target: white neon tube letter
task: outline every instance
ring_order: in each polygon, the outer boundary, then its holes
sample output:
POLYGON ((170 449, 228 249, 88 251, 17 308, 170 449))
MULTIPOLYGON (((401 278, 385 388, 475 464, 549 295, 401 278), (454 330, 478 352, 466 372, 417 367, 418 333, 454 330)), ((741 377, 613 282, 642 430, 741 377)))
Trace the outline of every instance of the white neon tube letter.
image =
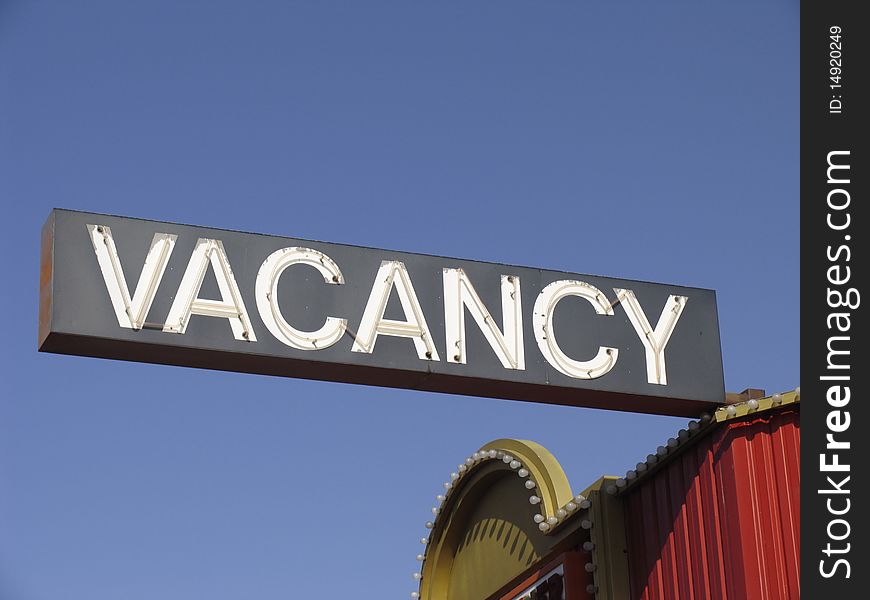
POLYGON ((665 349, 688 300, 687 296, 680 296, 670 295, 657 322, 654 330, 632 290, 614 288, 620 305, 624 307, 629 319, 645 349, 648 382, 653 384, 667 385, 665 349))
POLYGON ((574 360, 564 354, 557 342, 553 324, 554 311, 559 301, 569 296, 577 296, 585 299, 591 303, 597 314, 610 316, 614 314, 611 303, 599 289, 585 282, 572 280, 560 280, 547 285, 541 292, 536 300, 533 313, 533 328, 538 345, 545 359, 556 369, 569 377, 581 379, 593 379, 603 376, 615 366, 618 356, 618 350, 612 347, 600 346, 595 357, 587 361, 574 360))
POLYGON ((522 314, 519 277, 501 275, 502 317, 504 332, 500 331, 490 313, 480 298, 463 269, 459 268, 452 269, 444 268, 443 279, 447 359, 450 363, 466 364, 465 308, 466 306, 503 366, 508 369, 525 370, 524 356, 522 314))
POLYGON ((316 250, 299 247, 289 247, 274 252, 263 262, 256 279, 255 292, 257 307, 266 328, 281 342, 291 347, 303 350, 318 350, 332 346, 341 339, 346 329, 347 320, 328 316, 320 329, 310 332, 298 330, 288 323, 280 311, 277 294, 279 281, 284 270, 293 265, 301 264, 310 266, 318 270, 327 284, 339 285, 344 283, 344 278, 338 266, 329 256, 316 250))
POLYGON ((372 353, 377 339, 378 335, 386 335, 409 338, 413 340, 418 357, 423 360, 440 360, 418 299, 404 263, 397 261, 383 261, 378 271, 352 348, 354 352, 372 353), (390 320, 383 317, 391 291, 394 285, 407 321, 390 320))
POLYGON ((200 238, 197 242, 168 315, 163 332, 184 334, 190 318, 194 314, 228 319, 235 339, 243 341, 256 342, 256 337, 221 240, 200 238), (208 266, 212 267, 218 284, 221 300, 202 299, 198 297, 208 266))
POLYGON ((131 297, 111 230, 107 225, 86 225, 117 320, 121 327, 140 330, 145 322, 173 250, 177 236, 164 233, 155 233, 149 249, 134 293, 131 297))

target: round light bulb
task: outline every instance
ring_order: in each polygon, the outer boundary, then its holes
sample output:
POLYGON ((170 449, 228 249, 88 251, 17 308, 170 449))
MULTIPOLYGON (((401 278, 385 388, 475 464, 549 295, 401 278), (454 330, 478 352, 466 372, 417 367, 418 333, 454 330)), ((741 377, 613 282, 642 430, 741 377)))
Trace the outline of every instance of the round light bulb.
POLYGON ((510 462, 509 465, 512 469, 518 469, 521 465, 520 461, 514 460, 510 462))
POLYGON ((550 528, 549 524, 545 522, 541 522, 539 525, 539 530, 543 532, 547 532, 550 528))
POLYGON ((422 578, 421 573, 417 572, 413 572, 412 576, 414 580, 418 581, 422 578))
POLYGON ((532 480, 526 480, 525 484, 526 489, 533 489, 536 485, 534 481, 532 480))
POLYGON ((566 510, 570 512, 572 512, 577 509, 577 505, 573 502, 568 502, 565 506, 566 510))
POLYGON ((747 403, 749 410, 757 410, 759 406, 759 402, 755 399, 750 399, 747 403))
POLYGON ((556 525, 558 522, 558 518, 554 516, 552 516, 547 518, 547 523, 552 526, 556 525))
POLYGON ((540 514, 535 514, 533 518, 534 522, 536 523, 540 523, 544 521, 546 519, 540 514))
POLYGON ((536 505, 541 502, 541 499, 537 496, 534 495, 529 498, 529 502, 534 505, 536 505))
POLYGON ((567 516, 567 512, 565 508, 561 508, 557 510, 556 515, 559 519, 565 518, 567 516))
POLYGON ((428 521, 425 523, 425 527, 428 529, 432 529, 434 528, 434 524, 432 521, 428 521))

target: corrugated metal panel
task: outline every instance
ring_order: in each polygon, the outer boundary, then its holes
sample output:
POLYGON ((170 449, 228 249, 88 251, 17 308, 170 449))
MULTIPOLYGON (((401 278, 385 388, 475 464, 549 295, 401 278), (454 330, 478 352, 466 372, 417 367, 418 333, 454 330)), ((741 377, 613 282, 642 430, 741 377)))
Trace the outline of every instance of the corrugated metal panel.
POLYGON ((799 597, 799 455, 800 449, 799 410, 795 407, 785 407, 717 425, 710 433, 622 495, 626 511, 626 529, 632 598, 643 600, 676 599, 790 599, 799 597))

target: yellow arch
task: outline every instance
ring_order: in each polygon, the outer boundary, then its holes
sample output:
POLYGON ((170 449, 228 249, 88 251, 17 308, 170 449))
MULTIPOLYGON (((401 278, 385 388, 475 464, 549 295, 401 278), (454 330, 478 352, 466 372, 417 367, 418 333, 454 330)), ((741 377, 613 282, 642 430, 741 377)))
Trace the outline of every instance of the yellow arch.
POLYGON ((557 510, 569 502, 574 498, 569 482, 561 466, 554 456, 546 448, 530 440, 499 439, 482 446, 481 451, 495 450, 509 453, 522 463, 537 484, 538 496, 542 498, 542 507, 541 512, 544 517, 555 516, 557 510))
MULTIPOLYGON (((494 592, 493 584, 503 585, 524 571, 525 566, 510 560, 489 560, 483 568, 474 561, 475 552, 468 552, 468 540, 476 537, 468 534, 472 527, 481 524, 472 522, 483 505, 495 503, 505 510, 504 504, 512 504, 513 515, 525 511, 520 520, 510 517, 505 523, 516 539, 528 540, 542 553, 557 543, 564 534, 558 530, 543 534, 531 519, 529 497, 531 493, 521 483, 525 478, 505 478, 507 472, 514 474, 520 468, 525 468, 536 484, 534 494, 541 498, 541 503, 534 509, 545 517, 556 516, 556 511, 574 499, 568 479, 555 457, 543 446, 527 440, 499 439, 484 445, 480 450, 481 454, 493 451, 509 455, 523 465, 516 469, 499 459, 481 459, 468 469, 449 492, 429 537, 420 587, 420 598, 427 600, 479 600, 494 592), (504 491, 511 490, 507 497, 502 492, 496 499, 493 485, 504 491), (457 590, 456 577, 463 581, 462 590, 457 590), (475 577, 464 577, 462 573, 475 573, 475 577)), ((492 543, 491 539, 476 542, 481 544, 492 543)))

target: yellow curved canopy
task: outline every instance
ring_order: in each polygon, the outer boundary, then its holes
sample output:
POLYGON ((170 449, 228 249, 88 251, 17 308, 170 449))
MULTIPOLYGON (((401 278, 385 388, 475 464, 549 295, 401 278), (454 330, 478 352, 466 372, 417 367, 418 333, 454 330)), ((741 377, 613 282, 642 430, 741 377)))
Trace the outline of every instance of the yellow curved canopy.
POLYGON ((525 440, 499 439, 484 445, 479 452, 497 451, 508 454, 523 465, 536 485, 532 493, 523 484, 528 479, 517 476, 517 470, 501 460, 488 460, 476 464, 460 479, 445 501, 431 534, 423 567, 420 593, 424 600, 484 600, 549 553, 565 534, 559 532, 544 534, 533 519, 538 512, 545 517, 554 516, 557 510, 574 498, 569 483, 556 458, 540 444, 525 440), (542 499, 538 505, 530 504, 529 499, 533 493, 542 499))

